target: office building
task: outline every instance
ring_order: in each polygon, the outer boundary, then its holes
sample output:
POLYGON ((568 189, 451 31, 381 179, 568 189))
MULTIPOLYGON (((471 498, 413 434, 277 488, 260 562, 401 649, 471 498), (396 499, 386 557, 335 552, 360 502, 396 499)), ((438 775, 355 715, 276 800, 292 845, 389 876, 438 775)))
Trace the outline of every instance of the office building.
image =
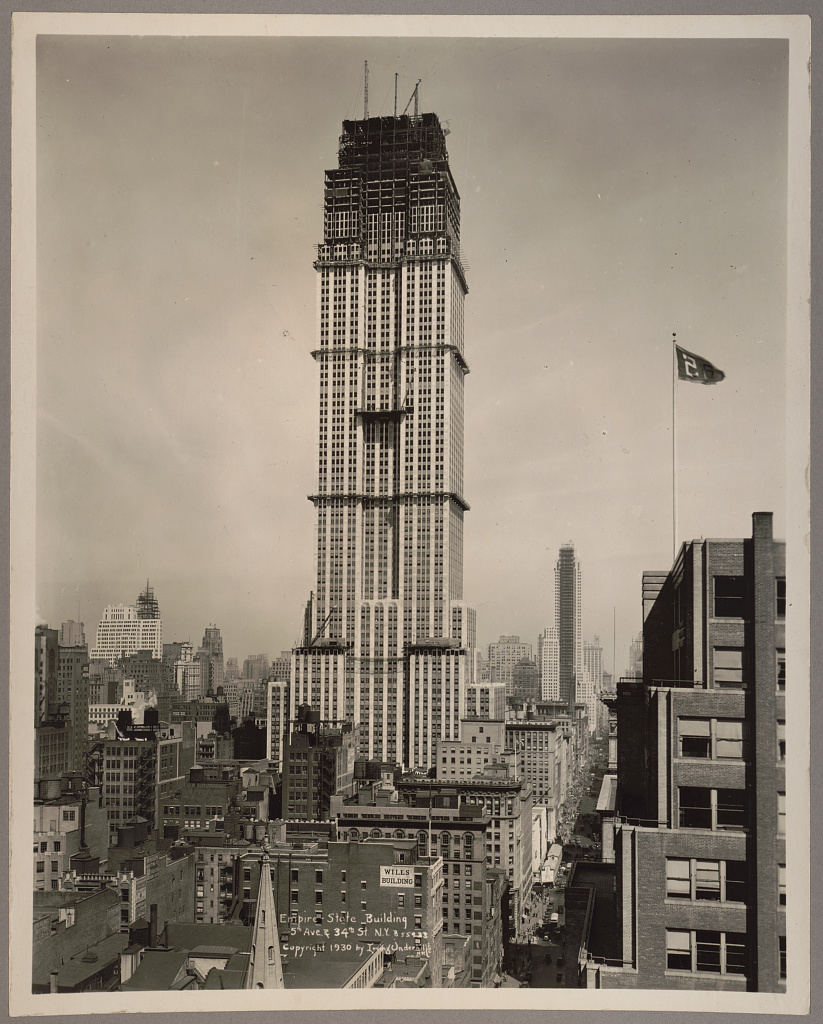
POLYGON ((528 658, 523 658, 512 667, 511 695, 515 697, 521 697, 526 699, 539 700, 541 696, 538 667, 536 663, 528 658))
POLYGON ((471 987, 491 987, 499 980, 503 953, 502 904, 506 878, 502 869, 488 867, 486 860, 486 834, 491 835, 491 816, 476 805, 463 802, 459 804, 454 796, 437 793, 423 806, 412 804, 401 798, 392 781, 392 773, 386 773, 382 779, 364 785, 352 800, 334 799, 333 808, 339 840, 351 842, 397 838, 414 841, 422 853, 439 854, 443 859, 443 888, 442 899, 443 931, 445 936, 465 936, 470 943, 469 970, 471 987))
POLYGON ((35 629, 34 719, 35 728, 47 717, 49 705, 56 703, 58 665, 59 659, 59 642, 58 631, 39 624, 35 629))
POLYGON ((516 718, 505 722, 506 742, 518 755, 523 776, 531 785, 534 795, 534 804, 547 808, 547 822, 552 826, 550 839, 553 839, 559 819, 566 803, 568 790, 573 777, 577 761, 573 730, 562 719, 516 718))
POLYGON ((267 754, 269 762, 276 771, 282 771, 283 743, 283 737, 287 724, 290 720, 290 684, 286 681, 280 681, 270 680, 267 685, 267 732, 266 736, 267 754))
POLYGON ((408 773, 399 777, 396 784, 401 797, 411 805, 426 806, 447 795, 455 802, 450 806, 475 805, 491 817, 486 836, 486 857, 489 868, 501 868, 509 885, 506 899, 508 922, 506 939, 522 937, 521 916, 532 890, 532 816, 533 798, 531 785, 519 775, 512 753, 505 751, 498 761, 480 766, 471 778, 451 775, 454 767, 459 771, 460 748, 469 749, 474 760, 484 758, 479 748, 494 746, 494 736, 489 744, 485 743, 486 733, 480 733, 480 729, 503 724, 484 722, 463 722, 464 736, 456 743, 446 743, 447 765, 442 764, 442 753, 438 753, 437 780, 421 777, 420 773, 408 773), (453 756, 457 765, 450 764, 453 756))
POLYGON ((197 652, 196 658, 201 662, 201 696, 210 692, 216 694, 219 688, 223 686, 224 679, 223 648, 222 640, 219 628, 213 625, 206 627, 201 645, 197 652))
POLYGON ((245 679, 258 681, 263 680, 268 676, 270 668, 268 654, 258 654, 256 655, 250 655, 244 660, 243 667, 243 678, 245 679))
POLYGON ((41 781, 35 786, 33 851, 34 867, 34 889, 40 891, 59 890, 63 873, 69 869, 71 858, 84 850, 99 858, 105 859, 108 845, 108 829, 105 809, 101 808, 100 789, 88 787, 80 775, 73 774, 41 781))
POLYGON ((468 368, 464 354, 463 304, 467 289, 460 254, 460 200, 449 166, 444 133, 436 114, 344 121, 337 167, 325 172, 325 230, 316 261, 318 327, 314 355, 319 380, 318 475, 313 501, 316 518, 316 583, 304 620, 303 640, 293 655, 290 711, 307 702, 327 720, 351 719, 362 726, 362 753, 367 757, 425 766, 431 765, 437 739, 457 737, 465 687, 472 682, 475 614, 463 601, 463 520, 468 507, 463 492, 463 389, 468 368))
POLYGON ((754 513, 752 537, 740 540, 697 540, 683 544, 670 572, 643 574, 643 677, 617 683, 618 759, 614 847, 617 890, 617 928, 622 942, 622 963, 590 964, 588 984, 601 987, 666 988, 784 992, 788 972, 786 940, 785 622, 786 610, 785 544, 772 538, 772 513, 754 513))
POLYGON ((331 800, 335 794, 352 795, 354 788, 354 767, 357 743, 357 728, 350 721, 336 722, 322 722, 318 712, 305 705, 298 707, 297 721, 288 723, 283 736, 282 777, 282 799, 283 817, 288 820, 328 820, 331 800))
POLYGON ((558 671, 559 692, 557 696, 548 699, 568 700, 574 684, 582 678, 584 670, 582 626, 582 595, 581 568, 572 542, 560 547, 555 570, 555 624, 557 629, 559 666, 558 671))
POLYGON ((62 647, 86 647, 86 642, 84 628, 84 624, 73 620, 69 620, 62 623, 59 632, 59 645, 62 647))
POLYGON ((560 677, 559 636, 557 626, 546 628, 539 638, 541 694, 543 701, 560 701, 560 677))
POLYGON ((107 606, 98 627, 96 645, 89 654, 92 659, 102 659, 113 665, 120 658, 142 651, 150 651, 153 658, 162 659, 162 621, 160 617, 159 606, 151 587, 147 583, 146 590, 139 595, 134 607, 120 604, 107 606))
POLYGON ((478 682, 467 687, 465 701, 465 718, 486 718, 494 720, 501 720, 505 719, 506 703, 506 693, 504 684, 491 682, 478 682))
POLYGON ((515 665, 524 660, 530 661, 532 657, 532 645, 528 643, 522 643, 518 635, 501 635, 498 641, 488 645, 488 663, 492 672, 491 678, 495 681, 505 685, 507 696, 512 694, 512 686, 515 665))

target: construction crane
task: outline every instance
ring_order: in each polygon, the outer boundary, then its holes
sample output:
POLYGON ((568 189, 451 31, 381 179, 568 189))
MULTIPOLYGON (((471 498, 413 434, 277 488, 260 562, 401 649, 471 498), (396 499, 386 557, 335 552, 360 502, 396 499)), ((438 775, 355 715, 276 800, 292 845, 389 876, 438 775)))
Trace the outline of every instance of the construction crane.
POLYGON ((369 115, 368 112, 368 97, 369 77, 368 62, 364 60, 364 120, 368 120, 369 115))
POLYGON ((408 101, 405 105, 405 110, 403 111, 403 115, 408 109, 408 105, 414 98, 415 102, 415 117, 419 116, 418 115, 418 89, 423 79, 419 77, 418 83, 415 87, 415 91, 408 97, 408 101))
POLYGON ((315 635, 308 646, 312 648, 322 635, 335 610, 333 607, 326 617, 315 635))

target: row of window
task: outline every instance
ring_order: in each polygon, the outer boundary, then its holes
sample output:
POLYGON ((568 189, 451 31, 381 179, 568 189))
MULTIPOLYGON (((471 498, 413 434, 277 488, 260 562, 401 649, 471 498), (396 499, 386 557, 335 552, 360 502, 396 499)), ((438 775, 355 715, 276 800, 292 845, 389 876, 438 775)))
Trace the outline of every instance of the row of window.
MULTIPOLYGON (((747 822, 747 805, 746 792, 742 790, 698 787, 678 787, 679 827, 686 828, 741 831, 745 829, 747 822)), ((777 796, 777 835, 785 835, 786 821, 785 792, 779 792, 777 796)))
POLYGON ((668 970, 727 975, 745 975, 747 970, 747 946, 745 933, 737 933, 708 930, 680 930, 670 929, 666 931, 667 955, 667 966, 668 970))
MULTIPOLYGON (((713 581, 713 609, 714 617, 721 618, 744 618, 746 613, 746 599, 745 576, 714 576, 713 581)), ((780 618, 785 618, 786 610, 786 581, 784 577, 775 578, 775 617, 780 618)))

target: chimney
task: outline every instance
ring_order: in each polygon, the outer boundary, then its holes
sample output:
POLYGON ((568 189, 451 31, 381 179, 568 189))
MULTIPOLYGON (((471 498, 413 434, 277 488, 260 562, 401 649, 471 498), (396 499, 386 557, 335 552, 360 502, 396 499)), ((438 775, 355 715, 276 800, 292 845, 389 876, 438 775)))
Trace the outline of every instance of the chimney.
POLYGON ((49 989, 50 993, 58 993, 58 971, 55 970, 50 972, 49 979, 50 985, 49 989))
POLYGON ((149 948, 155 948, 157 944, 158 928, 158 907, 156 903, 150 905, 149 948))

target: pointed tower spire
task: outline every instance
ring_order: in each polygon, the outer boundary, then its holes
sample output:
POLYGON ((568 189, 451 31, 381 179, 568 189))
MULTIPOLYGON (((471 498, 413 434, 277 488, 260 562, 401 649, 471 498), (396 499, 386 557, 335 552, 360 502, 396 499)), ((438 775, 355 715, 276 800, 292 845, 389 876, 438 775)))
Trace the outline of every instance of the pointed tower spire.
POLYGON ((263 839, 259 887, 250 958, 245 985, 245 989, 284 989, 284 984, 279 944, 278 924, 271 875, 268 838, 263 839))

